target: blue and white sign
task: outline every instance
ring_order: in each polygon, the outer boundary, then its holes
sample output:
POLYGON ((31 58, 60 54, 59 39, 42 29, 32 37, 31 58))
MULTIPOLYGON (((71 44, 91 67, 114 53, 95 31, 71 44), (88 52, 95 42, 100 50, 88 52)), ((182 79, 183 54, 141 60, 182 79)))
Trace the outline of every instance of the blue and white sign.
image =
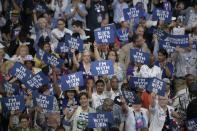
POLYGON ((189 39, 188 35, 168 35, 168 36, 167 38, 163 40, 159 40, 159 47, 162 48, 166 49, 167 52, 170 53, 174 52, 177 45, 178 46, 182 48, 190 47, 189 46, 189 39))
POLYGON ((70 49, 68 43, 63 42, 59 42, 56 49, 55 50, 56 53, 65 53, 69 52, 70 49))
POLYGON ((163 81, 157 78, 153 78, 150 82, 148 86, 147 91, 152 92, 161 96, 164 96, 165 95, 166 87, 166 83, 163 81))
POLYGON ((197 118, 192 119, 186 121, 188 122, 186 123, 188 131, 196 131, 197 127, 197 118))
POLYGON ((44 85, 49 83, 49 79, 48 78, 43 72, 40 72, 36 74, 31 78, 25 82, 26 87, 27 87, 34 90, 35 89, 37 89, 44 85))
POLYGON ((131 49, 130 51, 130 55, 131 61, 135 63, 139 63, 148 65, 149 63, 150 58, 150 54, 148 53, 143 52, 138 49, 131 49))
POLYGON ((29 79, 31 76, 32 78, 32 72, 20 63, 18 62, 16 62, 10 72, 11 75, 14 76, 23 83, 29 79))
POLYGON ((168 32, 167 34, 164 30, 156 28, 157 29, 153 29, 153 33, 156 35, 158 40, 163 40, 167 38, 168 34, 168 32))
POLYGON ((155 9, 154 8, 152 15, 152 20, 154 21, 161 20, 167 23, 170 23, 171 21, 172 16, 172 12, 167 10, 155 9))
POLYGON ((123 90, 122 93, 122 94, 128 105, 131 105, 134 101, 136 97, 136 96, 135 92, 123 90))
POLYGON ((55 55, 51 54, 45 52, 43 56, 43 59, 41 60, 43 60, 45 64, 53 66, 59 68, 61 68, 63 63, 64 63, 64 60, 61 59, 56 57, 55 55))
POLYGON ((2 99, 2 103, 3 107, 7 110, 5 111, 13 111, 18 110, 23 111, 25 109, 25 105, 24 96, 16 96, 14 97, 3 97, 2 99))
POLYGON ((44 111, 44 112, 48 111, 53 110, 53 108, 54 96, 48 96, 40 94, 36 92, 33 92, 33 102, 35 106, 37 106, 41 107, 44 111))
POLYGON ((125 30, 119 29, 116 31, 117 35, 118 38, 120 42, 123 42, 128 43, 129 39, 129 29, 128 28, 125 30))
POLYGON ((75 73, 64 76, 61 77, 61 87, 63 91, 69 90, 71 88, 82 86, 84 85, 83 73, 82 72, 79 72, 75 73))
POLYGON ((110 60, 103 60, 99 61, 95 61, 91 63, 91 71, 92 75, 98 76, 105 75, 113 75, 114 73, 114 69, 113 62, 110 60))
POLYGON ((159 48, 162 49, 162 48, 166 50, 169 54, 174 52, 176 47, 170 43, 168 39, 164 39, 166 40, 161 40, 157 41, 159 42, 159 48))
POLYGON ((42 60, 45 53, 43 50, 37 47, 36 50, 36 57, 42 60))
MULTIPOLYGON (((66 34, 65 37, 65 46, 66 46, 68 45, 70 49, 72 48, 79 51, 80 52, 84 51, 83 50, 83 40, 79 38, 75 38, 68 34, 66 34)), ((67 47, 64 47, 64 49, 65 48, 67 47)))
POLYGON ((101 113, 89 113, 88 116, 88 127, 91 128, 99 128, 108 127, 108 124, 111 124, 113 121, 113 116, 112 112, 105 112, 101 113))
POLYGON ((149 78, 134 77, 131 77, 131 79, 129 81, 130 86, 133 88, 138 89, 136 88, 145 89, 146 90, 151 79, 149 78))
POLYGON ((97 44, 107 44, 114 43, 115 41, 115 29, 114 24, 109 25, 104 27, 101 27, 97 29, 94 30, 95 42, 96 40, 97 44))
POLYGON ((138 8, 125 8, 127 9, 123 9, 123 13, 124 17, 125 20, 129 20, 133 18, 138 18, 143 16, 143 10, 142 10, 138 8))
POLYGON ((16 83, 14 83, 12 84, 7 81, 4 81, 3 83, 3 87, 5 92, 8 92, 12 94, 17 95, 19 94, 20 84, 16 83))
POLYGON ((175 47, 178 46, 182 47, 182 48, 190 46, 189 45, 189 36, 187 35, 170 35, 169 37, 168 35, 168 39, 167 37, 168 41, 172 44, 171 45, 175 47))

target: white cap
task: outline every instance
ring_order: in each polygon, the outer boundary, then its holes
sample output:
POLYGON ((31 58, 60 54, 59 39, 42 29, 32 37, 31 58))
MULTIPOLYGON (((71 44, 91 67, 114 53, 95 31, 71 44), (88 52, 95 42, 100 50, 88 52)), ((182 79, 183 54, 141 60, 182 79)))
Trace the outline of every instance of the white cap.
POLYGON ((33 55, 27 55, 24 60, 25 61, 34 61, 33 57, 31 56, 33 55))

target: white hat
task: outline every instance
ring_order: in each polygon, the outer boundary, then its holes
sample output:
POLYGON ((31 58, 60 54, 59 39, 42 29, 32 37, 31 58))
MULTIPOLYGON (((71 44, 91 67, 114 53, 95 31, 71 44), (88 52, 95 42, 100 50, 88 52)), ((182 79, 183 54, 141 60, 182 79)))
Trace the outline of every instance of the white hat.
POLYGON ((31 56, 33 55, 27 55, 24 60, 25 61, 34 61, 33 57, 31 56))

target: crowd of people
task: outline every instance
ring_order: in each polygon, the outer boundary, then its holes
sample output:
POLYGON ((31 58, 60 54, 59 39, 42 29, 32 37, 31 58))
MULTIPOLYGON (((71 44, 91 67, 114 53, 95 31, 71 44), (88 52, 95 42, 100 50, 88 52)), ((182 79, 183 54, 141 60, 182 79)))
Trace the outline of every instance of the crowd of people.
POLYGON ((197 0, 0 0, 0 131, 89 131, 93 130, 102 131, 188 131, 188 120, 196 120, 196 131, 197 129, 197 82, 197 4, 197 0), (12 70, 16 63, 20 63, 24 68, 30 70, 33 75, 41 72, 48 78, 48 82, 34 90, 27 87, 19 77, 11 75, 10 71, 12 70), (140 87, 134 88, 129 82, 133 77, 144 78, 157 78, 166 84, 164 95, 160 95, 155 92, 151 92, 140 87), (168 35, 189 36, 189 46, 185 47, 178 45, 171 50, 165 47, 161 46, 162 36, 154 30, 159 30, 168 35), (116 36, 114 43, 96 43, 94 30, 98 28, 107 26, 114 23, 116 36), (89 128, 88 123, 88 113, 102 113, 110 111, 113 115, 113 122, 108 122, 106 127, 89 128), (92 75, 91 68, 92 61, 111 60, 113 63, 114 74, 96 76, 92 75), (83 77, 84 85, 70 88, 64 91, 61 85, 61 78, 79 71, 83 72, 83 77), (57 49, 61 43, 64 43, 67 35, 83 40, 83 51, 72 48, 64 49, 58 52, 57 49), (34 91, 44 96, 49 96, 53 97, 52 110, 43 109, 43 105, 33 103, 34 91), (18 96, 23 96, 25 104, 24 109, 7 109, 3 99, 8 98, 15 98, 18 96), (148 64, 132 61, 131 56, 131 49, 137 49, 150 55, 148 64), (169 10, 172 14, 170 22, 166 22, 162 20, 152 20, 153 9, 169 10), (56 67, 42 59, 38 54, 40 50, 57 58, 63 60, 61 67, 56 67), (133 18, 126 20, 124 14, 124 9, 136 7, 143 11, 143 15, 137 18, 133 18), (126 91, 135 94, 135 97, 131 103, 122 93, 126 91))

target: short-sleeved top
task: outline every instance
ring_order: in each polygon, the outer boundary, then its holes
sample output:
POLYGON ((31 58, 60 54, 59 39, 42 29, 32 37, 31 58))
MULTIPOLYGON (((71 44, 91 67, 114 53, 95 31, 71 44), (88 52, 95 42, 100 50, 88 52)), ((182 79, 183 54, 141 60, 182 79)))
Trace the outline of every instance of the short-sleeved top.
MULTIPOLYGON (((169 69, 171 74, 170 77, 170 79, 173 75, 174 71, 174 67, 172 63, 167 62, 166 65, 169 69)), ((162 69, 162 79, 164 78, 168 78, 167 77, 166 73, 164 69, 162 69)), ((158 60, 157 62, 156 60, 155 64, 156 66, 161 67, 158 60)))
POLYGON ((105 14, 108 13, 108 10, 106 2, 103 0, 102 1, 94 2, 95 1, 91 2, 91 6, 88 10, 87 21, 87 27, 91 30, 93 30, 100 27, 101 26, 101 22, 104 18, 105 20, 105 14))

